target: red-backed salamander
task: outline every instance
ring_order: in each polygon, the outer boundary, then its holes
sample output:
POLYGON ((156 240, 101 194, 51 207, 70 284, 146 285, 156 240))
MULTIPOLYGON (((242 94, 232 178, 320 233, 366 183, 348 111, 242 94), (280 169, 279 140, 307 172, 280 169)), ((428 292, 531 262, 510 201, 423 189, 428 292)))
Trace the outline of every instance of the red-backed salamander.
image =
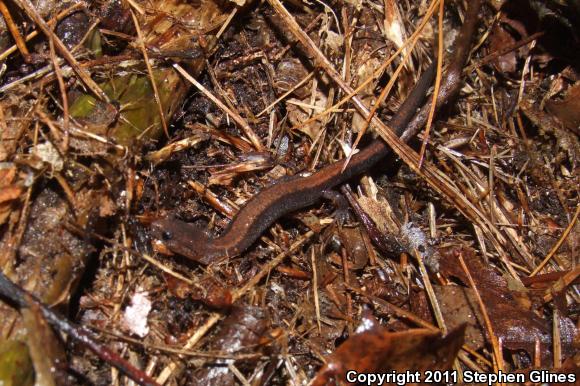
MULTIPOLYGON (((367 170, 389 153, 389 147, 380 139, 376 139, 357 154, 353 155, 347 168, 341 173, 345 160, 333 163, 306 177, 296 175, 262 190, 242 207, 220 237, 212 238, 203 228, 178 220, 169 218, 156 220, 152 225, 155 237, 163 241, 166 247, 173 252, 184 256, 203 264, 208 264, 223 257, 230 257, 238 255, 252 245, 257 238, 279 218, 284 215, 315 203, 321 198, 324 192, 367 170)), ((421 77, 416 86, 390 123, 390 127, 400 130, 411 118, 423 100, 432 80, 434 66, 430 66, 428 71, 432 73, 421 77)))
MULTIPOLYGON (((382 139, 376 139, 352 157, 346 169, 342 171, 345 160, 335 162, 308 176, 297 175, 275 184, 261 191, 244 205, 219 237, 210 236, 206 229, 178 220, 169 218, 156 220, 152 224, 152 236, 161 241, 171 251, 205 265, 239 255, 247 249, 279 218, 289 213, 316 203, 327 191, 366 171, 389 154, 389 149, 382 139)), ((419 110, 434 77, 435 66, 431 65, 422 75, 415 86, 391 120, 388 125, 399 135, 406 139, 411 137, 409 130, 405 130, 408 123, 416 127, 414 135, 425 123, 428 104, 419 110)), ((438 95, 437 106, 449 99, 458 91, 461 84, 461 73, 468 54, 471 40, 476 23, 477 9, 473 17, 473 12, 467 16, 458 36, 451 62, 448 67, 438 95)), ((470 3, 470 7, 479 8, 470 3)))

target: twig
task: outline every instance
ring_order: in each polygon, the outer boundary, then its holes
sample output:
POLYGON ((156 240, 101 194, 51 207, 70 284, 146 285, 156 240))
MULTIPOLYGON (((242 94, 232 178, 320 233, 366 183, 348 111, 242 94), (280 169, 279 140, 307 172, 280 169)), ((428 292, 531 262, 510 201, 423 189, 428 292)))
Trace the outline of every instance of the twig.
POLYGON ((155 100, 158 107, 159 114, 163 130, 167 138, 169 138, 169 134, 166 120, 164 111, 156 82, 146 49, 144 37, 135 13, 131 9, 131 14, 132 18, 138 37, 138 43, 142 53, 149 77, 154 95, 155 100))
POLYGON ((43 303, 34 296, 12 282, 4 273, 0 272, 0 296, 4 297, 20 308, 27 308, 33 305, 39 308, 46 319, 53 327, 67 335, 96 354, 100 358, 113 366, 135 382, 140 385, 149 386, 159 386, 156 382, 144 372, 138 369, 114 352, 106 347, 99 344, 94 333, 72 323, 55 313, 43 303))
POLYGON ((479 60, 466 69, 469 72, 476 68, 480 67, 490 62, 527 44, 535 40, 544 35, 545 32, 541 31, 533 34, 510 45, 497 51, 491 53, 479 60))
MULTIPOLYGON (((296 41, 292 41, 287 44, 273 59, 274 62, 277 62, 281 60, 291 47, 292 48, 296 43, 296 41)), ((304 29, 306 33, 309 33, 317 24, 324 16, 324 13, 321 13, 315 17, 304 29)))
POLYGON ((63 153, 68 152, 69 138, 69 126, 70 124, 69 107, 67 92, 63 76, 61 67, 55 53, 54 40, 49 38, 49 43, 50 55, 58 85, 62 100, 63 118, 63 126, 64 138, 62 148, 63 153))
POLYGON ((439 28, 438 33, 438 48, 437 69, 434 89, 431 106, 423 136, 423 139, 419 155, 419 169, 422 166, 424 158, 427 143, 428 143, 431 126, 435 113, 436 103, 439 93, 441 81, 443 54, 443 22, 444 0, 440 0, 439 7, 438 24, 439 28))
POLYGON ((189 285, 193 286, 197 285, 195 282, 181 274, 173 270, 164 264, 155 259, 147 254, 144 253, 140 255, 140 259, 141 258, 165 273, 174 277, 180 280, 189 285))
POLYGON ((231 22, 231 21, 238 11, 238 8, 234 8, 227 17, 216 34, 214 38, 219 39, 231 22))
POLYGON ((371 301, 376 303, 382 307, 396 315, 397 317, 405 319, 413 323, 418 326, 433 330, 434 331, 440 331, 440 329, 436 326, 427 321, 424 320, 411 312, 397 306, 385 300, 371 294, 364 290, 355 287, 351 285, 347 286, 347 288, 352 291, 367 298, 371 301))
POLYGON ((142 7, 133 0, 127 0, 127 3, 141 15, 144 15, 145 13, 145 12, 142 7))
POLYGON ((560 323, 560 318, 558 308, 554 306, 553 313, 553 321, 552 325, 553 329, 552 339, 553 343, 553 352, 554 356, 553 359, 553 363, 554 369, 559 369, 562 365, 562 351, 561 342, 560 323))
POLYGON ((209 351, 199 351, 183 350, 176 347, 159 344, 155 344, 131 337, 95 326, 90 326, 91 329, 139 347, 141 347, 147 350, 155 350, 161 353, 168 353, 186 356, 204 358, 215 360, 222 359, 242 360, 259 359, 269 359, 270 357, 261 353, 249 353, 245 354, 241 353, 234 353, 230 354, 221 352, 209 351))
POLYGON ((319 300, 317 275, 316 260, 314 248, 312 248, 311 251, 312 278, 312 286, 315 309, 316 318, 317 322, 318 332, 321 333, 321 323, 320 321, 321 317, 319 300))
POLYGON ((189 180, 188 185, 196 191, 196 193, 200 195, 204 201, 208 203, 217 210, 223 215, 229 219, 234 218, 235 214, 239 211, 239 207, 230 205, 230 203, 222 201, 216 193, 215 193, 206 186, 198 182, 199 181, 189 180))
POLYGON ((424 256, 416 249, 414 249, 413 254, 417 261, 418 262, 419 270, 423 279, 423 282, 429 299, 438 325, 444 334, 448 332, 439 303, 432 285, 430 281, 428 273, 426 267, 424 263, 424 256))
POLYGON ((543 298, 544 302, 548 302, 552 300, 554 296, 562 292, 580 276, 580 264, 565 274, 546 290, 543 298))

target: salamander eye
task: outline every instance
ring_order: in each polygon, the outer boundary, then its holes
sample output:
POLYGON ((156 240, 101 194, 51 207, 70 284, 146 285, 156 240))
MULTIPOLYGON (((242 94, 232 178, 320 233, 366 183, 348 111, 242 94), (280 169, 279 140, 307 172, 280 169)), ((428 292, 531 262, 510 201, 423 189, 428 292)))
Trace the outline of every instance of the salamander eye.
POLYGON ((173 237, 172 233, 169 231, 163 231, 161 235, 162 239, 168 241, 166 240, 171 240, 173 237))

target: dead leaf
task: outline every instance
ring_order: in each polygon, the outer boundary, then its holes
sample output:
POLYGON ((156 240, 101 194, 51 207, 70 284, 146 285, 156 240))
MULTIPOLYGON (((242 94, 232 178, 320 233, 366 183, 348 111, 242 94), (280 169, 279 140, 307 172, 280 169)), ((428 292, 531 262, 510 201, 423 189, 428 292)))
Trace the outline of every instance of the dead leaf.
POLYGON ((22 187, 16 186, 11 186, 7 187, 3 187, 1 191, 0 192, 0 203, 4 203, 4 202, 13 200, 19 197, 22 192, 22 187))
POLYGON ((13 166, 10 166, 6 168, 0 168, 0 225, 4 224, 12 211, 13 205, 13 201, 20 197, 24 189, 24 187, 13 184, 16 174, 17 168, 13 166))
MULTIPOLYGON (((516 41, 513 36, 502 27, 501 24, 496 24, 492 30, 489 39, 490 43, 489 46, 490 52, 497 52, 508 46, 513 45, 516 41)), ((516 71, 517 58, 515 50, 495 58, 492 63, 498 72, 503 73, 511 73, 516 71)))
POLYGON ((360 326, 364 326, 364 331, 358 332, 347 340, 332 354, 327 358, 327 362, 319 371, 311 383, 312 386, 319 386, 331 384, 333 379, 341 383, 346 383, 346 373, 351 370, 361 373, 383 373, 395 370, 398 374, 407 371, 421 373, 425 370, 442 370, 449 369, 456 357, 458 351, 463 343, 465 328, 461 327, 451 332, 445 337, 441 337, 439 333, 428 329, 416 329, 403 332, 390 332, 382 326, 371 316, 364 316, 360 326))
POLYGON ((104 195, 100 197, 99 216, 102 217, 107 217, 112 216, 116 213, 117 209, 117 206, 113 200, 108 195, 104 195))
POLYGON ((580 82, 578 82, 569 88, 564 98, 560 101, 550 100, 546 102, 546 109, 559 120, 568 128, 572 130, 576 130, 580 129, 580 82))
MULTIPOLYGON (((523 304, 530 303, 526 293, 511 290, 508 281, 488 264, 480 260, 472 249, 465 248, 447 249, 441 250, 440 273, 444 276, 453 276, 465 283, 469 282, 457 259, 457 254, 461 253, 486 307, 495 335, 502 340, 503 346, 510 350, 525 350, 533 357, 537 339, 541 344, 542 362, 549 360, 551 356, 549 350, 552 346, 552 326, 548 321, 540 317, 533 311, 524 307, 523 304), (524 298, 521 302, 517 298, 524 298)), ((563 356, 569 356, 574 350, 574 341, 577 333, 573 322, 568 317, 560 317, 560 330, 563 356)), ((484 325, 481 316, 476 312, 480 325, 484 325)))
POLYGON ((362 233, 360 228, 348 228, 344 227, 339 230, 339 232, 342 244, 343 244, 348 252, 348 256, 351 261, 349 263, 349 269, 354 270, 359 270, 363 268, 367 265, 369 258, 369 254, 366 247, 362 233))
POLYGON ((14 179, 16 172, 16 167, 12 166, 10 167, 4 168, 0 168, 0 187, 4 187, 9 185, 10 184, 11 184, 14 179))
POLYGON ((521 110, 530 121, 540 129, 541 133, 545 133, 553 135, 556 139, 559 146, 567 152, 570 161, 572 165, 576 165, 580 156, 580 142, 576 133, 569 130, 564 129, 560 123, 552 115, 542 111, 534 99, 530 97, 527 97, 522 100, 519 106, 521 110))
POLYGON ((65 380, 66 376, 63 370, 66 366, 66 355, 61 342, 57 336, 48 324, 41 311, 37 305, 32 304, 29 308, 23 308, 21 312, 27 332, 27 343, 35 372, 35 384, 48 386, 62 384, 65 380))
POLYGON ((465 340, 473 349, 477 350, 483 347, 485 343, 481 321, 483 320, 472 289, 451 285, 447 286, 434 286, 434 290, 440 306, 447 328, 454 329, 461 325, 466 324, 466 335, 465 340))

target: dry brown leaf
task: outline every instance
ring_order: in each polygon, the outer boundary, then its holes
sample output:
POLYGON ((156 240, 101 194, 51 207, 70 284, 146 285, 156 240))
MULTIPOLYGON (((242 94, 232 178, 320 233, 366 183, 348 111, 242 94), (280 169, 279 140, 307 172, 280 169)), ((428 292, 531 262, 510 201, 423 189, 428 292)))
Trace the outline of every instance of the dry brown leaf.
POLYGON ((546 109, 555 116, 569 129, 578 131, 580 128, 580 82, 578 82, 569 88, 563 100, 559 101, 550 100, 546 102, 546 109))
POLYGON ((3 187, 1 191, 0 192, 0 203, 4 203, 4 202, 13 200, 19 197, 22 192, 22 187, 16 186, 11 186, 7 187, 3 187))
POLYGON ((7 186, 12 183, 16 174, 16 168, 14 167, 9 167, 7 168, 0 168, 0 187, 4 187, 7 186))
POLYGON ((13 205, 13 201, 20 197, 23 191, 23 187, 12 184, 16 176, 17 167, 11 167, 0 169, 0 225, 4 224, 12 211, 13 205))
MULTIPOLYGON (((534 355, 536 341, 540 342, 543 361, 550 359, 551 354, 549 350, 552 346, 552 328, 551 323, 537 315, 534 311, 525 308, 524 304, 531 304, 526 293, 510 289, 510 283, 493 269, 491 265, 482 261, 476 255, 474 250, 464 247, 455 249, 446 249, 441 251, 440 270, 441 275, 457 277, 464 283, 469 282, 457 259, 457 254, 461 253, 486 307, 495 335, 502 340, 504 347, 510 350, 526 350, 530 355, 534 355)), ((573 322, 568 317, 560 317, 560 329, 562 352, 565 357, 573 351, 576 329, 573 322)), ((479 312, 475 312, 480 325, 484 325, 479 312)))
MULTIPOLYGON (((331 384, 333 379, 345 384, 347 372, 352 370, 358 373, 386 373, 393 370, 400 374, 409 371, 422 373, 426 370, 444 370, 450 368, 464 339, 464 327, 454 330, 445 337, 441 337, 440 333, 427 329, 416 329, 403 332, 391 332, 382 326, 371 316, 364 316, 360 326, 364 326, 364 330, 353 335, 347 340, 332 354, 327 359, 327 363, 321 368, 311 384, 313 386, 319 386, 331 384)), ((419 383, 411 382, 407 384, 415 384, 419 383)))
MULTIPOLYGON (((499 24, 496 24, 492 30, 489 39, 490 43, 489 47, 491 52, 496 52, 501 51, 501 49, 514 44, 517 40, 499 24)), ((500 56, 493 61, 493 64, 497 71, 501 73, 511 73, 516 71, 517 59, 515 50, 500 56)))

